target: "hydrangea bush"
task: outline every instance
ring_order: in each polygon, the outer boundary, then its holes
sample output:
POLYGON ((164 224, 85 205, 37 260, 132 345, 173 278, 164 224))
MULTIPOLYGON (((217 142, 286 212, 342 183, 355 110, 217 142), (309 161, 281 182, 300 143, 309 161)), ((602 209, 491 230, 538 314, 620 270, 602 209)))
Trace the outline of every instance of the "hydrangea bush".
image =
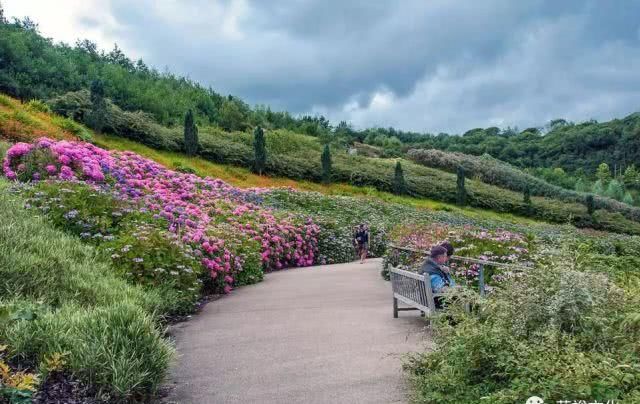
MULTIPOLYGON (((530 251, 532 247, 532 238, 522 234, 501 229, 486 230, 470 226, 455 227, 442 224, 410 224, 398 226, 392 230, 390 235, 392 243, 396 246, 415 250, 417 252, 391 249, 385 258, 385 267, 388 271, 389 266, 400 266, 406 269, 415 271, 420 266, 431 247, 444 241, 449 241, 455 249, 455 255, 500 263, 515 264, 522 266, 531 266, 530 251)), ((454 277, 466 283, 477 284, 480 268, 478 264, 454 260, 450 262, 449 266, 454 277)), ((516 276, 514 272, 490 266, 485 266, 485 280, 489 285, 502 283, 507 277, 516 276)))
MULTIPOLYGON (((218 179, 202 178, 192 174, 173 171, 131 152, 110 152, 84 142, 57 141, 41 138, 32 144, 17 143, 9 149, 3 163, 3 170, 8 179, 22 181, 39 181, 48 180, 87 184, 98 194, 102 192, 113 196, 124 208, 139 214, 148 214, 155 220, 165 222, 167 232, 175 236, 177 242, 190 246, 202 269, 207 272, 214 285, 220 286, 224 292, 229 292, 235 284, 260 280, 261 276, 256 274, 255 245, 259 250, 260 270, 268 271, 315 264, 318 253, 318 236, 320 229, 312 220, 304 216, 275 212, 259 205, 260 197, 267 190, 261 189, 244 190, 233 187, 218 179), (240 275, 241 281, 235 280, 249 262, 252 266, 251 275, 240 275), (231 240, 220 238, 234 233, 242 235, 231 240)), ((82 208, 50 204, 47 209, 66 210, 60 220, 68 220, 71 226, 86 226, 87 238, 104 237, 117 220, 113 213, 90 206, 82 208)))

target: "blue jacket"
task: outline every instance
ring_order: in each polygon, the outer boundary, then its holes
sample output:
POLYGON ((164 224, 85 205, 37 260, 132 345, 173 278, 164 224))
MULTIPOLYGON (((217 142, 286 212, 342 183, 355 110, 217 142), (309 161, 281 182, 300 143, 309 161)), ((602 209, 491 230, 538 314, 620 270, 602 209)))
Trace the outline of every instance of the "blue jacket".
POLYGON ((418 272, 425 275, 425 278, 428 274, 429 276, 431 287, 434 293, 439 293, 444 287, 451 286, 455 286, 455 282, 451 276, 447 273, 443 271, 441 267, 434 261, 430 258, 428 258, 418 272))

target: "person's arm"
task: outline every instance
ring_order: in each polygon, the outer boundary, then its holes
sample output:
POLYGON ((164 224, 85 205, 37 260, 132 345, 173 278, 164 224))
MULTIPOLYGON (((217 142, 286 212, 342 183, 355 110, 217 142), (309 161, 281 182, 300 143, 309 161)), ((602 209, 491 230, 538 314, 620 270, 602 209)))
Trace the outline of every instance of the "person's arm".
POLYGON ((443 279, 439 275, 433 274, 431 276, 430 274, 430 279, 431 287, 434 293, 439 293, 446 285, 446 284, 443 279))

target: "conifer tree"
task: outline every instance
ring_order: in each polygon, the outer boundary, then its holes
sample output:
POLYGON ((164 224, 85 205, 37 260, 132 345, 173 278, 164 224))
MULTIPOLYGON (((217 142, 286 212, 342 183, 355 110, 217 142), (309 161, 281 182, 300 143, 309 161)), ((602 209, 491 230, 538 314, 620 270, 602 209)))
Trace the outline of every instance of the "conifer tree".
POLYGON ((465 187, 465 171, 462 166, 458 166, 457 171, 457 204, 461 206, 465 206, 466 204, 467 195, 465 187))
POLYGON ((259 126, 254 129, 254 138, 253 142, 254 150, 254 171, 260 175, 265 171, 267 158, 266 143, 263 129, 259 126))
POLYGON ((526 185, 523 192, 523 202, 527 205, 531 205, 532 203, 531 198, 530 187, 527 185, 526 185))
POLYGON ((593 215, 595 208, 594 196, 592 194, 588 194, 585 199, 585 203, 589 215, 593 215))
POLYGON ((601 182, 603 187, 608 185, 608 183, 611 178, 611 173, 608 164, 607 164, 603 162, 598 167, 596 172, 596 176, 601 182))
POLYGON ((324 149, 321 155, 322 173, 322 182, 326 184, 331 183, 331 176, 332 162, 330 150, 329 145, 325 143, 324 149))
POLYGON ((634 204, 634 200, 632 196, 629 192, 626 192, 622 201, 623 202, 629 205, 633 205, 634 204))
POLYGON ((105 97, 104 83, 100 80, 95 80, 91 82, 90 91, 91 110, 89 114, 88 121, 89 126, 96 131, 101 132, 105 123, 107 112, 107 105, 105 97))
POLYGON ((406 185, 405 181, 402 167, 400 161, 398 161, 395 167, 394 179, 393 184, 393 192, 397 195, 402 195, 406 193, 406 185))
POLYGON ((195 123, 193 113, 190 108, 185 114, 184 125, 184 146, 186 154, 190 156, 193 156, 197 154, 199 146, 198 139, 198 129, 195 123))

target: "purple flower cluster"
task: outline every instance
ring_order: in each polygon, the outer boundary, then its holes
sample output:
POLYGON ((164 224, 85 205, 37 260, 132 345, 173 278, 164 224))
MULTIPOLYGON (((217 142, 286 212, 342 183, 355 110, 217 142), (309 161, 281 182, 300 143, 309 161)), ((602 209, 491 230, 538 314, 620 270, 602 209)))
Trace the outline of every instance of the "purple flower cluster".
POLYGON ((214 279, 224 279, 225 291, 230 291, 234 281, 233 274, 243 270, 244 258, 240 255, 235 255, 224 239, 218 237, 214 227, 221 222, 231 226, 238 232, 259 242, 264 270, 276 270, 289 267, 313 265, 317 256, 317 238, 320 228, 310 220, 287 215, 281 215, 250 202, 256 195, 268 191, 264 189, 242 190, 229 185, 221 180, 176 172, 131 152, 110 152, 87 143, 81 142, 58 141, 42 138, 33 144, 19 143, 9 149, 3 163, 3 170, 8 179, 19 179, 19 174, 30 155, 36 150, 49 153, 49 159, 32 159, 43 167, 37 167, 40 179, 81 181, 111 189, 122 199, 130 202, 144 212, 152 212, 158 218, 167 219, 169 231, 178 234, 181 241, 195 246, 201 252, 202 264, 214 279))

